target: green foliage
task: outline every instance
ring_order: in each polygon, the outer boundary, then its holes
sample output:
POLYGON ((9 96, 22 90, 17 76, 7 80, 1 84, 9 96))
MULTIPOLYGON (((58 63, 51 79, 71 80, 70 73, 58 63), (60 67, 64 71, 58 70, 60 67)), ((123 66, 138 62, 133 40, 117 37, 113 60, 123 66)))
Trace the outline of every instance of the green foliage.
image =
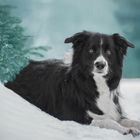
POLYGON ((21 21, 19 18, 11 16, 11 11, 14 7, 7 5, 0 5, 0 81, 3 82, 5 82, 14 79, 17 73, 28 64, 28 61, 31 55, 35 55, 41 57, 43 57, 43 55, 41 55, 40 50, 45 50, 45 51, 49 49, 42 46, 38 47, 30 47, 30 43, 29 43, 32 37, 30 36, 25 35, 24 32, 25 29, 20 25, 21 21))

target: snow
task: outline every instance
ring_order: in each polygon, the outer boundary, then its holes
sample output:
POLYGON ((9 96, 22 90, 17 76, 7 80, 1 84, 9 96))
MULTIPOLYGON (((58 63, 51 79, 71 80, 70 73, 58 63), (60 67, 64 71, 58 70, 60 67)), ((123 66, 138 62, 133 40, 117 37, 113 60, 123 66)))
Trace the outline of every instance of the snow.
MULTIPOLYGON (((82 125, 72 121, 61 121, 43 112, 39 109, 28 102, 16 94, 12 91, 6 88, 1 84, 0 85, 0 140, 79 140, 115 140, 133 140, 134 138, 130 135, 124 136, 113 130, 102 129, 100 128, 88 125, 82 125)), ((140 79, 126 79, 121 82, 122 99, 121 101, 125 110, 132 119, 135 119, 140 120, 140 79)), ((134 139, 136 140, 140 140, 140 136, 139 136, 134 139)))

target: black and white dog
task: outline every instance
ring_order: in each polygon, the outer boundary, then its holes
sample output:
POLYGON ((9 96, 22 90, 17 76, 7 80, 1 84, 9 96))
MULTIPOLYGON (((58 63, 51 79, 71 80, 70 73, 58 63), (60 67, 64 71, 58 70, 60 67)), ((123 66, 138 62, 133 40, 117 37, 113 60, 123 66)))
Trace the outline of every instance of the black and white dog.
POLYGON ((123 114, 122 108, 119 103, 119 84, 122 74, 123 58, 127 51, 128 46, 132 48, 135 46, 118 34, 109 35, 84 31, 83 32, 77 33, 71 37, 66 39, 65 43, 73 43, 73 56, 71 65, 66 65, 60 60, 35 61, 31 61, 29 65, 23 69, 13 82, 9 82, 5 85, 27 100, 31 103, 35 105, 44 111, 62 120, 72 120, 78 122, 82 124, 91 124, 99 127, 117 130, 119 132, 123 134, 131 134, 135 136, 140 134, 140 122, 127 119, 123 114))

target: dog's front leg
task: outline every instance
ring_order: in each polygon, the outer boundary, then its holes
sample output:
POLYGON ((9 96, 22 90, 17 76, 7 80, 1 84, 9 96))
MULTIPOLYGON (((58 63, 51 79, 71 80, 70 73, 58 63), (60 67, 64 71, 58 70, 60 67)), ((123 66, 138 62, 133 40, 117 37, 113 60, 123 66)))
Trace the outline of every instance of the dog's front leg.
POLYGON ((132 128, 128 128, 121 125, 117 122, 113 120, 109 119, 104 119, 102 120, 93 120, 91 124, 91 125, 102 128, 111 129, 115 130, 119 132, 124 135, 131 134, 134 136, 136 136, 140 134, 140 131, 136 129, 132 128))
POLYGON ((132 120, 125 118, 123 119, 121 119, 119 123, 123 126, 126 127, 130 128, 128 127, 134 127, 140 130, 140 122, 138 121, 132 120))

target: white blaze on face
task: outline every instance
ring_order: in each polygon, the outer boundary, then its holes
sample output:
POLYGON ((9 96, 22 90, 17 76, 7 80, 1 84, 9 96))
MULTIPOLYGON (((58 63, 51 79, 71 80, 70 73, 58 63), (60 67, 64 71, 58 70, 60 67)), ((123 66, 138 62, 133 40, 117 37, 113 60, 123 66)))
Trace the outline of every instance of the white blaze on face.
POLYGON ((101 36, 100 41, 100 46, 104 45, 103 44, 103 38, 101 36))
POLYGON ((94 68, 93 72, 94 74, 98 74, 103 76, 107 74, 109 70, 108 62, 107 61, 103 55, 102 52, 103 39, 101 36, 100 43, 100 54, 96 59, 94 62, 94 68), (95 65, 95 63, 98 63, 96 62, 101 62, 105 64, 105 66, 102 70, 98 70, 95 65))
POLYGON ((94 64, 97 62, 103 62, 107 64, 107 62, 105 58, 104 58, 102 54, 100 54, 100 56, 96 58, 96 61, 95 59, 94 64))

